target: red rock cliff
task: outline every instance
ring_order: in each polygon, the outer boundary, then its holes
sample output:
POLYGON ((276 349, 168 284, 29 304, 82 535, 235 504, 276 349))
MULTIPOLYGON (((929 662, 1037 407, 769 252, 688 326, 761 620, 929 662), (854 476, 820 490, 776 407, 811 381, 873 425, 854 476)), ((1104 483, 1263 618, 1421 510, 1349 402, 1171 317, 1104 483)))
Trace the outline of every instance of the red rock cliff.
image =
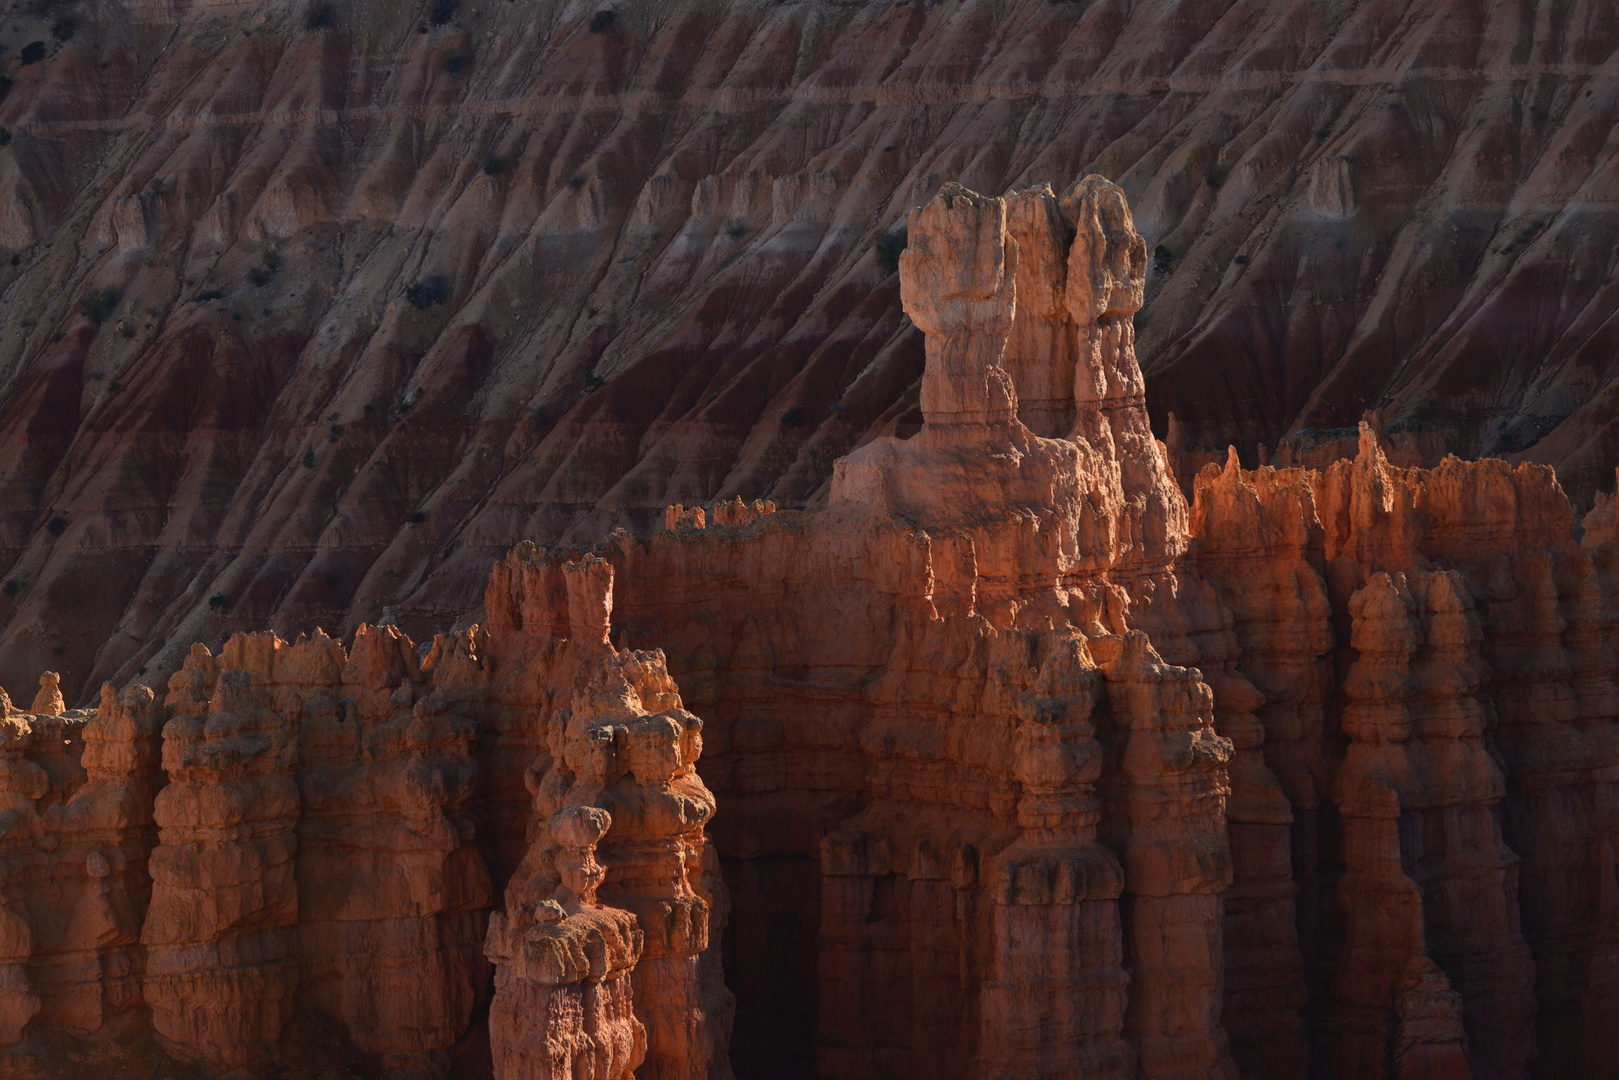
MULTIPOLYGON (((0 487, 0 683, 25 702, 41 668, 59 670, 68 704, 92 705, 102 682, 164 681, 198 639, 217 649, 235 631, 354 632, 361 622, 392 621, 424 640, 476 605, 490 568, 518 540, 593 542, 621 524, 650 536, 667 504, 767 498, 786 508, 822 505, 835 459, 874 439, 918 430, 925 336, 906 318, 897 263, 907 212, 952 179, 996 195, 1097 172, 1118 182, 1137 209, 1136 329, 1160 436, 1173 412, 1188 455, 1238 445, 1246 463, 1285 435, 1302 456, 1349 445, 1363 409, 1381 408, 1394 442, 1462 453, 1521 453, 1555 464, 1583 505, 1612 479, 1614 441, 1614 88, 1606 81, 1619 33, 1603 0, 1326 3, 1286 0, 760 3, 753 0, 423 0, 302 0, 280 4, 55 0, 8 6, 0 22, 0 487)), ((1068 433, 1066 374, 1041 364, 1071 327, 1072 290, 1036 295, 1058 246, 1033 242, 1051 207, 1013 201, 1008 228, 1025 250, 1006 366, 1034 435, 1068 433)))
POLYGON ((835 463, 824 509, 802 513, 762 501, 670 508, 649 540, 619 531, 587 553, 518 546, 490 575, 480 620, 417 650, 397 627, 359 628, 351 643, 250 633, 189 654, 162 703, 140 686, 88 712, 63 712, 47 677, 34 713, 4 716, 0 1022, 7 1068, 44 1075, 69 1059, 115 1061, 147 1033, 169 1054, 237 1072, 294 1062, 298 1011, 322 1015, 364 1061, 402 1076, 456 1070, 511 1079, 820 1075, 831 1078, 1606 1077, 1615 1058, 1615 782, 1619 782, 1618 503, 1601 499, 1581 526, 1549 467, 1449 458, 1431 470, 1392 465, 1373 425, 1361 427, 1357 458, 1320 469, 1205 467, 1189 505, 1149 424, 1133 332, 1147 256, 1120 187, 1093 176, 994 199, 953 184, 910 214, 900 294, 927 338, 917 434, 873 439, 835 463))

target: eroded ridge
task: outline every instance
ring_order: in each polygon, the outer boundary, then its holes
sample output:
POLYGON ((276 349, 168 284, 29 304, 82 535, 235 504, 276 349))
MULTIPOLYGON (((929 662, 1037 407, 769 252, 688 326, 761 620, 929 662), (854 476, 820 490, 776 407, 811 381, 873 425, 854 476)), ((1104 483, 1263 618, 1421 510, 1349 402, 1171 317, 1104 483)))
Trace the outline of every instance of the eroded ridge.
POLYGON ((352 1044, 402 1075, 433 1075, 483 1052, 499 1080, 804 1074, 974 1080, 1440 1077, 1602 1077, 1612 1068, 1618 1024, 1619 503, 1604 498, 1581 524, 1548 468, 1449 458, 1433 469, 1396 467, 1370 423, 1355 458, 1323 469, 1203 467, 1189 506, 1148 423, 1132 336, 1146 256, 1119 188, 1089 176, 1059 194, 1047 186, 994 198, 952 185, 911 214, 900 270, 905 306, 928 339, 918 434, 872 440, 838 461, 824 510, 785 511, 764 500, 670 507, 656 536, 617 534, 588 553, 518 546, 490 574, 482 612, 420 653, 395 627, 361 628, 347 649, 319 632, 290 645, 265 633, 193 650, 162 699, 140 686, 67 711, 47 676, 33 714, 5 707, 0 752, 0 1030, 10 1065, 42 1075, 63 1031, 97 1054, 150 1031, 170 1053, 240 1073, 281 1055, 302 1006, 336 1020, 352 1044))
POLYGON ((223 1075, 259 1075, 282 1061, 318 1069, 295 1025, 313 1014, 388 1075, 435 1077, 477 1062, 492 1042, 499 1076, 575 1078, 574 1048, 598 1029, 588 1010, 531 1030, 518 983, 566 983, 593 1001, 610 1001, 617 1033, 591 1077, 711 1076, 710 1063, 724 1063, 731 1004, 710 949, 711 921, 724 920, 724 890, 703 831, 715 804, 694 771, 702 722, 684 708, 659 652, 617 652, 607 642, 611 567, 598 560, 494 578, 489 605, 501 644, 477 625, 418 649, 396 629, 363 627, 348 650, 321 632, 289 644, 271 634, 237 635, 216 655, 197 645, 160 700, 144 685, 117 696, 107 687, 98 710, 24 714, 5 706, 0 787, 7 793, 0 971, 0 1060, 6 1075, 54 1076, 71 1061, 138 1062, 145 1032, 171 1057, 223 1075), (538 887, 567 899, 566 935, 588 922, 608 930, 559 966, 534 957, 536 908, 524 900, 538 887), (488 951, 501 967, 487 1029, 478 1017, 491 996, 488 951), (531 780, 538 833, 525 839, 529 796, 512 792, 531 780), (490 911, 515 868, 502 913, 490 911), (570 596, 551 589, 563 577, 576 586, 570 596))

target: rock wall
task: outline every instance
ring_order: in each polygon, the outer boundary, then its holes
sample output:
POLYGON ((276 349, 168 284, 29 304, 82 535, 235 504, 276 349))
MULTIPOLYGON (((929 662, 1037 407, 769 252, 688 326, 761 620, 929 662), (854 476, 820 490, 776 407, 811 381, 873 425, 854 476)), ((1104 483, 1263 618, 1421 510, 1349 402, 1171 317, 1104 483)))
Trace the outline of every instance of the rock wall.
POLYGON ((417 648, 395 628, 361 628, 349 649, 321 633, 289 645, 272 634, 236 635, 217 656, 197 645, 160 702, 146 686, 104 696, 97 711, 6 715, 4 861, 0 983, 0 1076, 55 1077, 74 1069, 164 1069, 145 1047, 154 1038, 168 1059, 209 1075, 339 1075, 322 1069, 421 1079, 487 1073, 513 1077, 578 1077, 567 1055, 592 1024, 564 1015, 553 1027, 531 1032, 527 1000, 510 988, 526 975, 606 1002, 624 1036, 591 1076, 726 1077, 731 1007, 709 931, 725 917, 725 897, 703 834, 715 803, 692 767, 701 750, 701 720, 684 709, 659 652, 618 653, 606 641, 612 570, 600 560, 566 568, 595 606, 591 624, 541 586, 522 596, 521 615, 545 646, 506 663, 479 626, 417 648), (541 838, 554 833, 576 853, 577 895, 615 943, 604 972, 594 944, 548 968, 513 927, 536 914, 524 898, 570 863, 541 838), (523 752, 539 815, 510 834, 496 766, 523 752), (505 914, 490 911, 512 868, 501 855, 532 845, 505 894, 505 914), (338 1033, 310 1054, 310 1026, 338 1033), (605 743, 613 775, 596 775, 605 743), (502 963, 495 982, 485 952, 502 963))
POLYGON ((1600 1011, 1610 946, 1602 897, 1612 886, 1607 861, 1613 825, 1597 807, 1613 753, 1613 600, 1598 566, 1612 558, 1602 524, 1611 502, 1594 510, 1578 539, 1571 509, 1548 470, 1449 458, 1434 470, 1394 468, 1367 426, 1358 458, 1321 471, 1208 469, 1199 477, 1194 518, 1209 547, 1199 561, 1224 570, 1246 564, 1276 583, 1261 590, 1225 587, 1243 634, 1262 648, 1241 664, 1262 687, 1274 688, 1287 740, 1266 743, 1296 805, 1310 810, 1298 850, 1311 853, 1295 873, 1321 915, 1305 946, 1321 950, 1312 997, 1338 1011, 1342 1054, 1382 1061, 1396 993, 1422 1012, 1422 1054, 1456 1055, 1465 1026, 1468 1057, 1480 1075, 1523 1075, 1533 1060, 1539 1075, 1601 1075, 1609 1037, 1588 1019, 1600 1011), (1357 974, 1328 972, 1339 954, 1362 966, 1357 974), (1335 906, 1319 898, 1335 887, 1335 906))
POLYGON ((716 888, 703 874, 707 841, 702 830, 714 813, 714 798, 696 774, 703 722, 686 710, 658 652, 615 651, 607 640, 613 569, 600 559, 566 565, 573 688, 549 732, 548 759, 537 759, 531 773, 535 815, 528 853, 506 889, 505 911, 492 916, 488 953, 499 969, 489 1031, 497 1080, 537 1077, 630 1077, 688 1080, 729 1076, 730 997, 702 957, 707 950, 716 888), (584 1032, 570 1032, 552 1019, 581 1015, 584 1032))
POLYGON ((351 641, 254 633, 191 651, 161 700, 139 685, 87 712, 65 711, 48 675, 32 714, 5 709, 0 746, 0 1062, 18 1076, 127 1058, 138 1039, 225 1075, 299 1067, 298 1017, 316 1015, 340 1033, 356 1067, 392 1076, 592 1080, 753 1077, 1190 1080, 1194 1078, 1598 1078, 1612 1075, 1618 999, 1619 500, 1601 499, 1581 523, 1549 467, 1447 458, 1431 468, 1394 465, 1373 422, 1362 425, 1354 461, 1244 470, 1235 451, 1198 471, 1188 504, 1169 448, 1152 438, 1133 334, 1148 259, 1120 187, 1093 176, 994 198, 951 184, 908 217, 900 293, 926 338, 918 433, 873 439, 835 462, 824 510, 783 510, 766 501, 670 506, 650 539, 619 531, 589 551, 517 546, 490 574, 481 613, 418 650, 397 626, 359 627, 351 641))
MULTIPOLYGON (((1136 209, 1141 309, 1133 322, 1158 435, 1175 414, 1189 461, 1237 444, 1248 466, 1279 439, 1294 464, 1339 456, 1364 409, 1382 408, 1394 443, 1423 451, 1516 454, 1555 464, 1581 506, 1610 484, 1618 456, 1613 264, 1617 27, 1604 0, 954 0, 590 0, 28 0, 0 11, 0 484, 0 682, 24 705, 42 668, 58 670, 69 705, 93 705, 102 682, 163 684, 196 640, 216 648, 235 632, 273 629, 290 641, 321 626, 347 642, 361 623, 391 622, 423 641, 478 605, 489 571, 515 542, 592 543, 621 525, 650 537, 668 504, 770 499, 785 508, 823 507, 835 460, 874 438, 917 431, 925 345, 899 294, 907 212, 953 180, 997 196, 1096 172, 1117 181, 1136 209)), ((1034 435, 1066 436, 1072 388, 1040 360, 1065 350, 1067 292, 1042 297, 1024 280, 1006 367, 1034 435)), ((1008 217, 1017 242, 1051 208, 1027 202, 1008 217)), ((1026 274, 1071 248, 1025 248, 1026 274)))
POLYGON ((704 768, 721 803, 714 834, 733 881, 738 1062, 774 1061, 784 1033, 829 1076, 1072 1074, 1159 1076, 1607 1076, 1607 908, 1614 884, 1604 803, 1616 712, 1613 694, 1613 504, 1603 500, 1582 526, 1548 468, 1448 459, 1431 469, 1392 466, 1374 426, 1363 426, 1357 458, 1321 469, 1205 467, 1186 506, 1166 451, 1146 434, 1129 332, 1130 293, 1074 277, 1109 260, 1131 272, 1129 230, 1078 209, 1110 206, 1109 185, 1088 179, 1062 195, 1037 191, 992 200, 951 187, 911 217, 903 290, 929 340, 923 430, 910 440, 876 440, 837 463, 827 510, 814 515, 728 509, 724 525, 675 509, 662 537, 611 540, 620 624, 631 638, 660 642, 710 733, 704 768), (750 963, 787 917, 816 934, 796 950, 798 994, 750 963), (1036 391, 1032 423, 1069 425, 1062 439, 1042 438, 1021 421, 1023 387, 1036 391), (820 897, 789 895, 787 866, 821 876, 820 897), (1028 325, 1017 302, 1027 287, 1038 299, 1028 325), (1074 295, 1124 297, 1085 308, 1074 295))

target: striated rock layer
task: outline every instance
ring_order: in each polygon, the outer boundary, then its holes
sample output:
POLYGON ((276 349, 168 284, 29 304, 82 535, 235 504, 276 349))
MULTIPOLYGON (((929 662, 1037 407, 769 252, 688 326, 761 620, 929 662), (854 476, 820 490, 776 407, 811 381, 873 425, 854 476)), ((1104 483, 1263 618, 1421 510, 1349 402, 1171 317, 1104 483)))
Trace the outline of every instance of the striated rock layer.
POLYGON ((418 650, 397 626, 359 627, 347 648, 321 632, 289 644, 266 631, 191 650, 161 700, 143 685, 69 712, 47 674, 32 714, 5 708, 0 735, 0 1068, 48 1076, 65 1061, 119 1063, 147 1036, 169 1055, 227 1075, 299 1067, 298 1016, 322 1017, 365 1069, 392 1076, 573 1080, 822 1076, 829 1079, 1598 1078, 1613 1076, 1619 1040, 1619 500, 1603 497, 1581 523, 1548 466, 1447 458, 1431 469, 1394 464, 1375 422, 1362 424, 1353 461, 1244 470, 1236 452, 1198 471, 1188 504, 1171 449, 1152 437, 1134 339, 1149 257, 1120 187, 1090 175, 1059 192, 1043 185, 992 198, 951 183, 909 216, 899 292, 926 340, 917 434, 875 438, 835 461, 821 511, 780 510, 765 500, 670 506, 650 539, 619 531, 587 553, 519 545, 490 574, 480 615, 418 650))
POLYGON ((98 710, 29 715, 4 707, 4 888, 0 892, 0 1076, 56 1077, 71 1069, 140 1067, 152 1036, 169 1058, 212 1075, 339 1075, 319 1070, 359 1067, 368 1075, 423 1078, 488 1074, 516 1077, 725 1077, 732 1002, 721 978, 716 944, 726 900, 704 832, 715 802, 695 772, 702 722, 684 708, 660 652, 617 652, 607 642, 612 569, 598 560, 567 567, 583 588, 558 601, 545 579, 529 580, 494 621, 505 651, 480 627, 435 640, 423 656, 397 628, 361 628, 349 650, 322 633, 289 645, 272 634, 238 635, 217 656, 197 645, 160 702, 142 685, 117 698, 108 687, 98 710), (577 1007, 534 1029, 523 980, 604 997, 620 1037, 597 1072, 577 1072, 570 1054, 597 1029, 577 1007), (556 901, 524 902, 560 872, 591 920, 612 928, 607 959, 588 941, 549 967, 519 928, 556 911, 564 933, 583 940, 556 901), (503 804, 501 762, 526 761, 536 809, 528 855, 513 873, 509 852, 523 848, 527 819, 503 804), (338 1033, 310 1055, 309 1027, 338 1033), (491 914, 496 885, 510 877, 503 913, 491 914), (577 877, 548 835, 577 854, 577 877), (493 986, 486 952, 502 965, 493 986))
MULTIPOLYGON (((1432 465, 1445 452, 1519 454, 1554 464, 1582 507, 1609 484, 1619 455, 1615 279, 1619 27, 1606 0, 954 0, 949 4, 854 0, 186 0, 28 0, 0 10, 0 683, 23 704, 42 668, 58 670, 68 704, 92 705, 103 681, 164 683, 199 639, 216 649, 236 631, 353 634, 362 622, 393 622, 423 640, 477 606, 489 570, 515 542, 593 543, 620 525, 649 538, 668 504, 767 499, 793 509, 824 506, 836 459, 875 439, 919 430, 926 345, 900 293, 906 214, 953 179, 995 195, 1099 172, 1129 194, 1143 239, 1133 320, 1158 432, 1190 461, 1237 444, 1247 465, 1281 439, 1277 460, 1321 463, 1350 447, 1363 410, 1381 409, 1394 447, 1432 465)), ((1046 439, 1069 434, 1066 373, 1038 365, 1077 323, 1035 284, 1065 244, 1028 247, 1005 365, 1029 431, 1046 439)), ((1032 242, 1048 209, 1018 203, 1008 231, 1032 242)))

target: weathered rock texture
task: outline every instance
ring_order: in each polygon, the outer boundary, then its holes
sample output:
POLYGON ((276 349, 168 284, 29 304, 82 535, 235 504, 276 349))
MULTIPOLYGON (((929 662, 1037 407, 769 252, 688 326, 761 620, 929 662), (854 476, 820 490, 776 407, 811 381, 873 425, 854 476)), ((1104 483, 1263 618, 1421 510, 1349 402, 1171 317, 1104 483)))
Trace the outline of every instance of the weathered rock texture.
MULTIPOLYGON (((198 639, 216 649, 237 630, 352 634, 361 622, 391 621, 424 640, 476 605, 489 570, 515 542, 594 542, 620 524, 649 537, 667 504, 766 499, 790 508, 823 505, 835 459, 875 438, 918 430, 924 335, 905 317, 896 260, 908 211, 952 179, 993 195, 1100 172, 1128 192, 1144 242, 1128 283, 1159 436, 1174 413, 1188 461, 1236 443, 1247 465, 1280 438, 1298 463, 1350 448, 1363 410, 1380 408, 1394 446, 1431 465, 1444 453, 1523 453, 1556 466, 1581 505, 1610 484, 1615 460, 1615 123, 1618 27, 1605 0, 1079 0, 964 0, 943 4, 864 0, 263 0, 27 0, 0 13, 0 127, 0 585, 0 682, 25 703, 41 668, 58 670, 68 704, 92 705, 102 681, 163 683, 198 639)), ((1066 244, 1029 245, 1005 365, 1032 434, 1068 434, 1066 373, 1040 365, 1075 327, 1068 289, 1037 295, 1066 244)), ((1032 241, 1050 207, 1009 205, 1009 232, 1032 241)))
MULTIPOLYGON (((551 595, 547 575, 522 579, 507 611, 490 594, 497 627, 512 639, 502 652, 479 627, 436 639, 424 657, 398 629, 361 627, 349 649, 321 633, 289 645, 272 634, 236 635, 217 656, 197 645, 160 702, 142 685, 117 698, 108 687, 97 711, 26 715, 5 707, 0 782, 5 798, 0 893, 0 1075, 51 1077, 71 1068, 113 1068, 142 1061, 141 1038, 153 1036, 171 1059, 225 1075, 259 1075, 281 1063, 318 1069, 293 1018, 314 1015, 382 1076, 433 1077, 486 1073, 492 1045, 498 1076, 568 1078, 725 1076, 732 1004, 719 973, 716 941, 726 904, 703 831, 715 802, 695 772, 702 723, 684 708, 659 652, 616 652, 607 642, 612 568, 598 559, 567 571, 585 583, 582 599, 551 595), (574 1072, 565 1055, 593 1027, 570 1013, 531 1031, 527 1002, 504 989, 538 963, 521 944, 502 952, 525 896, 560 872, 595 918, 613 926, 611 1011, 626 1037, 597 1073, 574 1072), (503 964, 493 1009, 485 939, 495 895, 489 865, 510 877, 506 854, 523 846, 526 817, 505 804, 496 764, 526 760, 542 815, 486 947, 503 964), (579 879, 543 836, 573 843, 579 879), (533 1069, 504 1052, 516 1042, 536 1048, 533 1069), (550 812, 585 810, 571 831, 550 812)), ((581 945, 574 982, 601 977, 596 950, 581 945)))
POLYGON ((1430 1076, 1609 1076, 1613 1068, 1612 973, 1614 738, 1615 509, 1601 500, 1583 530, 1549 468, 1447 459, 1432 470, 1392 465, 1374 424, 1362 426, 1357 457, 1323 469, 1206 467, 1189 508, 1147 423, 1131 330, 1144 254, 1117 188, 1092 177, 1059 194, 1040 188, 994 200, 953 186, 911 216, 901 290, 928 343, 920 432, 909 440, 877 439, 836 463, 826 510, 811 515, 725 505, 724 525, 677 506, 650 542, 620 536, 601 549, 616 565, 615 621, 633 641, 658 642, 706 725, 703 771, 720 802, 713 833, 732 884, 730 983, 739 1000, 732 1060, 763 1075, 814 1055, 821 1076, 1430 1076))
POLYGON ((617 651, 608 643, 613 573, 609 563, 595 559, 565 566, 569 649, 556 678, 571 682, 571 694, 559 694, 545 752, 530 769, 534 813, 529 850, 507 886, 504 911, 492 915, 487 950, 498 971, 490 1021, 490 1041, 496 1079, 687 1080, 729 1076, 730 997, 701 957, 709 949, 714 883, 703 879, 707 842, 702 830, 714 813, 714 799, 694 769, 701 750, 702 721, 684 709, 660 652, 617 651))
POLYGON ((329 1019, 367 1061, 393 1075, 491 1074, 503 1080, 772 1077, 1134 1080, 1611 1077, 1619 1058, 1619 499, 1601 497, 1581 525, 1549 466, 1446 458, 1431 469, 1391 462, 1375 418, 1359 427, 1356 457, 1320 468, 1205 465, 1187 504, 1172 448, 1152 438, 1134 337, 1150 257, 1118 185, 1090 176, 994 198, 951 183, 909 216, 899 292, 926 340, 917 434, 874 438, 836 461, 820 511, 781 510, 764 500, 669 506, 648 540, 620 530, 588 552, 519 545, 491 573, 481 610, 419 652, 397 626, 359 627, 351 641, 254 633, 190 651, 161 704, 141 686, 89 713, 5 713, 0 746, 0 1028, 15 1072, 103 1054, 148 1031, 174 1056, 241 1073, 297 1060, 288 1035, 301 1006, 329 1019))

